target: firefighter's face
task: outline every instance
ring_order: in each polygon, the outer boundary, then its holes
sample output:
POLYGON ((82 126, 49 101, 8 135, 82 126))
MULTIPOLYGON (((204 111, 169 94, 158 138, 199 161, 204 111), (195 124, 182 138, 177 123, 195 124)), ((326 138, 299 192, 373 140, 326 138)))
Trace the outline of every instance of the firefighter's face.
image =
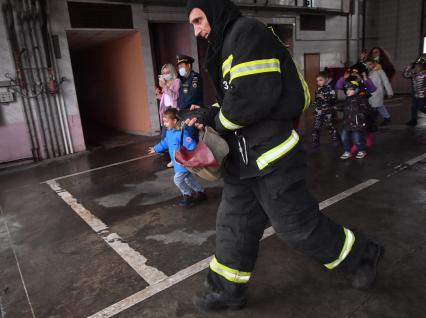
POLYGON ((207 39, 211 31, 211 27, 207 18, 205 14, 202 10, 198 8, 194 8, 191 12, 189 16, 189 22, 193 25, 194 29, 195 36, 197 37, 201 37, 207 39))

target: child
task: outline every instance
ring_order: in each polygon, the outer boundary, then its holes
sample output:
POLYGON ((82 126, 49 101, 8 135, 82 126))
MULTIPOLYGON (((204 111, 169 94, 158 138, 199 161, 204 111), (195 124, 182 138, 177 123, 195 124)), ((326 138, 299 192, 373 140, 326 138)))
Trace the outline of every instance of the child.
POLYGON ((358 152, 355 158, 360 159, 364 158, 367 154, 365 150, 365 142, 366 118, 368 110, 368 103, 365 97, 359 95, 360 89, 360 83, 356 81, 350 81, 345 84, 344 90, 347 96, 343 110, 343 130, 341 134, 342 143, 344 148, 344 152, 340 158, 344 160, 351 158, 352 156, 351 152, 352 142, 357 146, 358 152))
POLYGON ((196 143, 193 139, 190 134, 189 128, 185 128, 182 132, 179 128, 177 116, 178 110, 173 108, 168 108, 163 115, 163 123, 167 130, 165 138, 161 142, 154 146, 149 148, 148 154, 161 153, 168 150, 171 156, 174 169, 175 172, 174 181, 176 185, 182 193, 183 197, 179 204, 180 206, 189 207, 199 202, 206 200, 207 197, 201 184, 193 177, 189 171, 175 161, 174 155, 180 146, 181 134, 183 133, 183 146, 190 150, 194 149, 196 147, 196 143))
MULTIPOLYGON (((344 89, 345 84, 348 82, 354 81, 358 82, 359 86, 359 91, 358 95, 365 98, 368 106, 368 99, 377 89, 372 81, 370 80, 365 72, 360 75, 357 69, 352 68, 345 72, 345 73, 336 83, 335 89, 338 90, 344 89)), ((376 113, 370 106, 367 117, 367 124, 366 147, 372 147, 373 141, 373 137, 372 133, 376 131, 376 123, 375 125, 376 117, 376 113)), ((353 145, 351 153, 355 155, 358 151, 356 145, 353 145)))
POLYGON ((391 117, 389 113, 384 105, 384 100, 385 92, 390 98, 393 96, 393 92, 392 87, 388 78, 385 73, 382 69, 380 65, 372 58, 368 58, 366 61, 369 72, 369 79, 373 82, 377 89, 376 90, 369 99, 370 105, 380 113, 384 119, 380 126, 388 125, 391 121, 391 117))
POLYGON ((411 116, 411 120, 406 123, 406 125, 411 126, 417 126, 418 111, 423 111, 421 112, 426 113, 426 60, 425 56, 421 56, 415 63, 407 67, 404 72, 404 78, 411 78, 413 87, 413 96, 411 116))
POLYGON ((317 81, 318 87, 315 94, 315 99, 313 104, 315 117, 314 122, 312 136, 312 141, 315 148, 319 147, 320 141, 320 131, 324 124, 327 126, 332 142, 334 146, 338 146, 338 135, 337 130, 335 126, 335 122, 336 116, 334 106, 336 99, 336 95, 335 90, 327 83, 327 74, 323 72, 320 72, 317 77, 317 81))

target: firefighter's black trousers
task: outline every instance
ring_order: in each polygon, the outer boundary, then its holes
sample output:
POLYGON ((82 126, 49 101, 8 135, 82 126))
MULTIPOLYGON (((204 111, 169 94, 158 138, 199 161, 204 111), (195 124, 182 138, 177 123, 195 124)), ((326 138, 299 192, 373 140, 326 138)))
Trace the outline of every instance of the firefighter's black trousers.
POLYGON ((318 203, 309 192, 303 177, 291 181, 287 172, 280 168, 273 172, 263 177, 241 180, 226 180, 217 217, 217 231, 215 260, 211 263, 207 281, 212 289, 223 290, 231 294, 237 294, 244 291, 256 261, 260 239, 269 220, 280 239, 293 248, 311 257, 323 265, 329 264, 340 258, 344 258, 337 267, 349 271, 355 269, 360 260, 366 244, 365 239, 358 233, 352 230, 353 239, 350 251, 346 256, 342 254, 343 249, 349 250, 347 235, 348 230, 334 222, 319 211, 318 203))

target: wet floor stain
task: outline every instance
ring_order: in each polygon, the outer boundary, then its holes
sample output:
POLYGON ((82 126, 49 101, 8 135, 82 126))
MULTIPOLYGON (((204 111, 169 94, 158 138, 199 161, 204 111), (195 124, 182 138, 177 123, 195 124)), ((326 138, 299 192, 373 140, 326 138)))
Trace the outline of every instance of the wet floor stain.
MULTIPOLYGON (((126 189, 121 192, 108 195, 95 199, 95 202, 99 205, 106 208, 111 208, 124 207, 133 204, 139 206, 153 205, 173 199, 181 195, 178 189, 173 182, 173 177, 174 173, 171 169, 155 172, 155 179, 146 181, 136 184, 126 184, 122 186, 126 189)), ((211 188, 219 186, 223 183, 220 181, 218 182, 210 182, 202 183, 207 188, 211 188)))
POLYGON ((162 234, 147 236, 146 239, 149 240, 153 240, 162 242, 166 244, 177 243, 181 243, 191 245, 195 245, 200 246, 208 240, 212 236, 216 233, 213 230, 202 232, 195 231, 191 233, 186 233, 185 229, 181 230, 179 229, 167 234, 162 234))

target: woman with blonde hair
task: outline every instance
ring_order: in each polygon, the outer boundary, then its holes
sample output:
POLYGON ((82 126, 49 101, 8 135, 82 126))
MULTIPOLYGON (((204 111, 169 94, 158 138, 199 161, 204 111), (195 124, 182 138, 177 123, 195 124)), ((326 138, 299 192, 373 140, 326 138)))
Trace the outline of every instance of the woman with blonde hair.
MULTIPOLYGON (((155 93, 157 98, 160 102, 159 109, 159 113, 161 129, 161 138, 163 138, 167 129, 164 127, 163 118, 164 111, 168 108, 177 108, 177 102, 179 95, 180 81, 178 77, 177 72, 175 68, 172 64, 165 64, 161 69, 161 75, 159 75, 159 87, 157 87, 155 93)), ((174 163, 170 162, 167 166, 172 167, 174 163)))

